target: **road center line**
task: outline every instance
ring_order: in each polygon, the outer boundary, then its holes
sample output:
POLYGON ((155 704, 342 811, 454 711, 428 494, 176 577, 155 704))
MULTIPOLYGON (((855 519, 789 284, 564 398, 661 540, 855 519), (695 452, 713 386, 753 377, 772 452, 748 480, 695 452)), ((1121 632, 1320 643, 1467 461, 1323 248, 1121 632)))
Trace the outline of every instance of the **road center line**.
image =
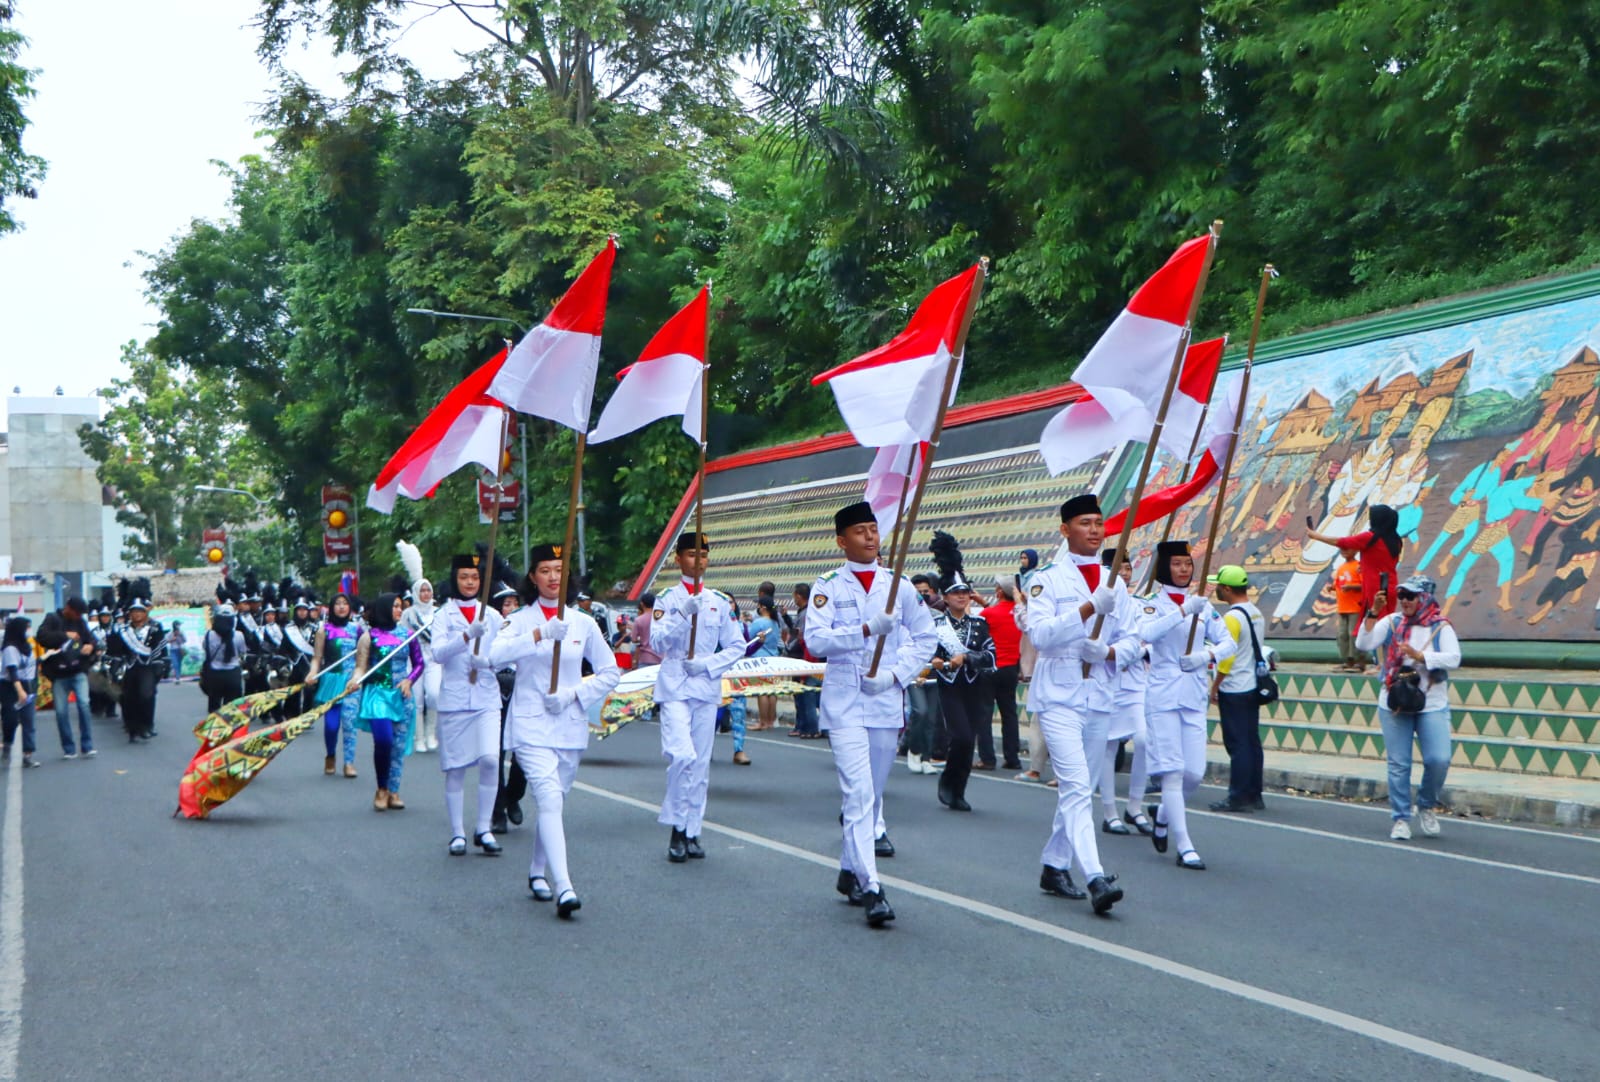
MULTIPOLYGON (((1408 845, 1391 841, 1350 835, 1320 829, 1275 822, 1252 815, 1215 813, 1190 807, 1187 814, 1260 828, 1273 829, 1379 848, 1385 851, 1454 861, 1539 876, 1600 886, 1600 877, 1589 876, 1488 859, 1432 848, 1432 841, 1408 845)), ((1040 783, 1016 781, 1008 778, 988 777, 975 772, 971 777, 987 782, 1033 789, 1045 789, 1040 783)), ((826 748, 804 748, 770 739, 758 739, 760 743, 804 752, 827 753, 826 748)))
POLYGON ((13 1082, 17 1079, 22 1019, 23 961, 23 853, 21 827, 22 809, 20 738, 6 774, 5 818, 3 834, 0 838, 0 1082, 13 1082))
MULTIPOLYGON (((1546 1077, 1457 1048, 1346 1013, 1238 981, 1156 955, 1104 941, 980 901, 899 878, 879 875, 882 882, 900 892, 931 900, 1014 927, 1270 1007, 1493 1078, 1523 1082, 1551 1082, 1546 1077)), ((703 829, 834 871, 839 861, 774 839, 706 821, 703 829)), ((574 788, 655 815, 659 806, 627 795, 580 781, 574 788)))

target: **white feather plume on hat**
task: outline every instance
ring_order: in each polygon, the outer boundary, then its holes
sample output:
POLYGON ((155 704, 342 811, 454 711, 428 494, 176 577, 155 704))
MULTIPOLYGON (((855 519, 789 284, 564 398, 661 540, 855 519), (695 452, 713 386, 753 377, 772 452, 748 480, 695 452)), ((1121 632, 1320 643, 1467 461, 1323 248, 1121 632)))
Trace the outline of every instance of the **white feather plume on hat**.
POLYGON ((396 541, 396 547, 408 580, 414 590, 417 583, 424 578, 422 557, 420 551, 414 544, 402 539, 396 541))

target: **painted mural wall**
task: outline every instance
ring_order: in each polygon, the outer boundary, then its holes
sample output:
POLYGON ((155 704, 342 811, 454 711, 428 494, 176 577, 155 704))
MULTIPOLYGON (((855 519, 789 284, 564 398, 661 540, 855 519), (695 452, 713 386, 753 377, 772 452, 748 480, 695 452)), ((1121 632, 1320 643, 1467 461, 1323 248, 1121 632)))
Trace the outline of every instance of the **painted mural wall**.
MULTIPOLYGON (((1399 574, 1421 571, 1437 581, 1439 599, 1465 639, 1593 640, 1600 625, 1600 590, 1593 585, 1600 532, 1600 455, 1596 454, 1597 382, 1600 378, 1600 296, 1259 364, 1249 391, 1234 479, 1229 488, 1215 563, 1240 563, 1248 569, 1273 635, 1295 637, 1332 635, 1335 607, 1330 578, 1341 557, 1332 547, 1306 538, 1308 518, 1320 535, 1345 536, 1366 529, 1368 508, 1382 503, 1398 510, 1404 545, 1399 574)), ((1179 514, 1172 536, 1198 539, 1196 554, 1203 553, 1212 496, 1179 514)), ((1166 463, 1153 484, 1176 482, 1177 463, 1166 463)), ((1157 530, 1139 530, 1135 548, 1147 553, 1157 530)))

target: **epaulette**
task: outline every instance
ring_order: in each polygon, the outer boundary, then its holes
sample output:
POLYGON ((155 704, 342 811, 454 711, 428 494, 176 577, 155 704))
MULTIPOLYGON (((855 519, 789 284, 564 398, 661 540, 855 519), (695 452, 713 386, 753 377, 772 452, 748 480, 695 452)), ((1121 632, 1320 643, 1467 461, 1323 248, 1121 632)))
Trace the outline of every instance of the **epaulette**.
POLYGON ((725 601, 725 602, 732 603, 733 599, 730 595, 722 591, 712 588, 711 593, 725 601))
POLYGON ((1044 571, 1053 568, 1055 565, 1053 561, 1044 564, 1037 568, 1035 573, 1044 571))
POLYGON ((818 582, 826 582, 831 580, 838 575, 838 570, 837 569, 826 572, 819 577, 818 582))

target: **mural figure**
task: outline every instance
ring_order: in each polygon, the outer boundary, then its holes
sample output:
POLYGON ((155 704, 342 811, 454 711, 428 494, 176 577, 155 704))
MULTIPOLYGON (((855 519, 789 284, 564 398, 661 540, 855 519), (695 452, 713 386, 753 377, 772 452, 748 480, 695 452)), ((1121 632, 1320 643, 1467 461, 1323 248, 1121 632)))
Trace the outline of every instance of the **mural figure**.
POLYGON ((1538 475, 1529 472, 1526 461, 1510 462, 1510 475, 1501 479, 1500 470, 1505 468, 1512 450, 1509 446, 1502 455, 1497 455, 1489 475, 1493 480, 1484 495, 1484 528, 1472 541, 1447 590, 1448 596, 1442 610, 1446 618, 1456 602, 1471 570, 1481 555, 1488 554, 1494 557, 1498 565, 1498 607, 1503 611, 1511 612, 1510 588, 1512 575, 1515 569, 1515 548, 1510 536, 1511 518, 1516 511, 1535 511, 1543 509, 1543 501, 1530 495, 1529 490, 1538 479, 1538 475))

